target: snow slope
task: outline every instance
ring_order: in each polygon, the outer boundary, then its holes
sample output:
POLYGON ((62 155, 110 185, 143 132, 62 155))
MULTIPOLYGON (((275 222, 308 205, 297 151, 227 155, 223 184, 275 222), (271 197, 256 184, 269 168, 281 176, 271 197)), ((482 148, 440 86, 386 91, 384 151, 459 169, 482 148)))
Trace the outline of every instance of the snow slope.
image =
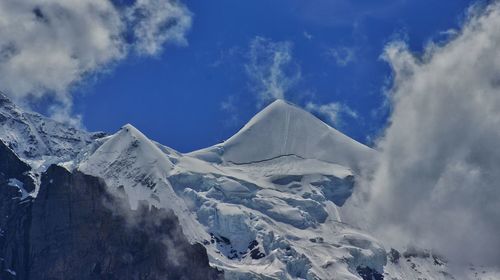
POLYGON ((167 178, 174 167, 173 161, 178 156, 176 152, 168 148, 160 146, 150 140, 134 127, 128 123, 115 134, 102 139, 100 144, 94 145, 95 151, 88 151, 78 164, 78 169, 84 173, 102 178, 106 181, 107 185, 115 187, 111 191, 118 195, 126 195, 131 208, 136 209, 141 201, 146 201, 159 208, 166 208, 174 210, 183 226, 186 233, 193 233, 189 236, 192 241, 201 238, 196 235, 199 231, 193 228, 194 219, 187 209, 186 205, 177 196, 173 191, 167 178))
POLYGON ((358 168, 360 164, 373 160, 375 155, 374 151, 350 138, 326 124, 311 114, 283 100, 276 100, 255 116, 236 134, 223 143, 203 150, 191 153, 191 155, 200 158, 213 158, 218 154, 223 161, 237 164, 257 162, 282 156, 291 155, 306 159, 314 159, 346 166, 353 168, 358 168))
POLYGON ((36 113, 24 111, 8 99, 4 94, 0 92, 0 139, 22 159, 28 162, 36 169, 42 170, 52 163, 57 163, 74 159, 83 148, 90 144, 96 139, 103 136, 103 133, 88 133, 66 124, 60 123, 36 113))

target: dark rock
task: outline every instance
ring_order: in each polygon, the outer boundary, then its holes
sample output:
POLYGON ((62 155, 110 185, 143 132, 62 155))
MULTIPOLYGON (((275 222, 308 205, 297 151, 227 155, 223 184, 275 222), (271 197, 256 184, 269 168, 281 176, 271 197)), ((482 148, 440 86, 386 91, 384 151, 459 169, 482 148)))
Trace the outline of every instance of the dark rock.
POLYGON ((369 267, 359 266, 356 269, 357 272, 360 277, 362 277, 363 280, 383 280, 384 278, 384 276, 382 274, 375 270, 369 267))
POLYGON ((0 279, 24 279, 24 273, 27 268, 29 253, 29 247, 25 246, 29 243, 29 233, 31 218, 31 209, 32 201, 30 196, 22 200, 23 193, 19 188, 10 184, 10 179, 14 178, 21 182, 28 191, 34 189, 35 185, 32 178, 28 174, 30 167, 19 159, 4 143, 0 141, 0 279))
POLYGON ((34 179, 30 175, 31 167, 27 164, 19 159, 14 152, 1 141, 0 142, 0 184, 8 184, 8 180, 12 178, 18 180, 22 183, 27 192, 33 191, 35 187, 34 179))
POLYGON ((274 184, 281 185, 287 185, 293 182, 299 182, 302 180, 303 176, 301 175, 290 175, 286 176, 282 176, 272 180, 273 185, 274 184))
POLYGON ((254 241, 251 241, 248 247, 249 250, 251 250, 255 248, 259 244, 257 240, 252 240, 254 241))
POLYGON ((406 258, 419 258, 426 259, 430 257, 431 256, 430 252, 426 250, 422 250, 417 248, 409 247, 403 254, 403 256, 406 258))
POLYGON ((388 256, 390 261, 395 264, 398 264, 399 262, 399 258, 400 260, 401 254, 399 253, 400 252, 392 248, 391 249, 388 256))
POLYGON ((265 256, 265 254, 261 252, 260 252, 259 248, 254 248, 256 249, 253 249, 250 253, 251 258, 256 260, 259 259, 264 258, 265 256))
POLYGON ((442 266, 446 264, 446 262, 443 257, 433 254, 433 260, 435 265, 442 266))

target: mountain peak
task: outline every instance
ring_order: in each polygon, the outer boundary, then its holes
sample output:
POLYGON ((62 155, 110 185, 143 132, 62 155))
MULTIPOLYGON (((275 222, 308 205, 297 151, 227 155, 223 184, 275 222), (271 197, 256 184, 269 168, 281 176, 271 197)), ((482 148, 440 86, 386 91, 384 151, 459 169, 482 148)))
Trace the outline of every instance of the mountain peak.
POLYGON ((259 116, 258 115, 266 113, 266 112, 279 111, 283 112, 287 110, 296 110, 305 111, 295 104, 291 102, 287 101, 283 99, 276 99, 265 107, 253 117, 259 116))
POLYGON ((268 105, 269 106, 297 106, 292 103, 283 99, 278 98, 278 99, 275 100, 268 105))
POLYGON ((283 117, 289 116, 295 118, 292 120, 303 119, 308 119, 308 121, 318 124, 320 124, 326 128, 332 128, 309 112, 303 109, 297 105, 291 102, 281 99, 277 99, 265 107, 254 116, 244 127, 249 126, 254 124, 260 121, 266 121, 269 119, 278 117, 282 122, 287 120, 283 117))
POLYGON ((122 185, 127 186, 125 190, 129 196, 130 205, 135 209, 140 201, 148 198, 149 193, 141 193, 136 189, 134 189, 136 185, 144 185, 152 191, 157 183, 156 178, 164 178, 169 171, 173 168, 173 164, 168 157, 155 143, 150 140, 141 132, 131 124, 126 124, 118 132, 104 139, 102 144, 87 158, 79 164, 78 169, 84 173, 104 178, 111 185, 119 186, 122 185), (135 178, 142 178, 140 181, 135 178))
POLYGON ((127 135, 131 135, 132 137, 145 138, 147 137, 138 129, 131 124, 130 123, 126 123, 128 124, 123 125, 119 131, 118 130, 118 134, 127 135))
POLYGON ((140 156, 152 156, 158 153, 163 155, 163 153, 157 145, 148 138, 137 128, 130 124, 125 124, 127 125, 122 126, 120 130, 113 135, 109 136, 107 139, 99 149, 102 150, 106 150, 105 154, 136 154, 140 156))
POLYGON ((373 157, 374 151, 366 146, 352 139, 331 127, 310 113, 287 101, 279 99, 270 104, 257 114, 238 132, 222 144, 222 156, 224 161, 241 164, 263 161, 279 157, 293 155, 301 158, 322 160, 327 162, 336 163, 356 169, 360 163, 373 157))

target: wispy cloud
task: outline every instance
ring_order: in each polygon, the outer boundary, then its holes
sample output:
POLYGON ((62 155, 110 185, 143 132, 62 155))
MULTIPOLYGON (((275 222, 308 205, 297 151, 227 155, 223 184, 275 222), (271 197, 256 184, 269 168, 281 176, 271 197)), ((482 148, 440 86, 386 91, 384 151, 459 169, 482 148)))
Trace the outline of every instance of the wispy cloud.
POLYGON ((326 51, 326 55, 330 58, 334 59, 335 62, 338 66, 343 67, 355 61, 356 57, 356 52, 354 48, 345 46, 340 46, 338 47, 334 47, 330 48, 326 51))
POLYGON ((346 105, 338 102, 334 102, 325 104, 317 104, 312 102, 308 102, 305 107, 305 109, 315 114, 325 117, 327 122, 335 127, 339 127, 343 125, 345 116, 353 119, 357 119, 358 115, 356 112, 346 105))
POLYGON ((303 32, 304 37, 308 40, 312 40, 313 39, 313 35, 306 31, 303 32))
MULTIPOLYGON (((335 102, 327 103, 318 103, 314 101, 315 97, 312 90, 303 88, 299 91, 297 88, 298 84, 303 82, 301 68, 294 58, 293 53, 293 44, 288 41, 274 41, 261 37, 257 37, 251 40, 248 57, 249 61, 245 66, 246 71, 251 82, 251 89, 256 94, 258 102, 257 106, 260 107, 276 99, 284 99, 303 104, 305 109, 320 117, 333 126, 340 127, 346 118, 357 119, 358 114, 345 104, 335 102)), ((231 108, 228 103, 223 103, 224 110, 228 112, 231 108)), ((351 58, 342 58, 350 61, 351 58)), ((311 35, 304 33, 306 37, 311 35)))
POLYGON ((0 3, 0 89, 19 101, 27 98, 50 95, 60 102, 54 109, 58 114, 71 112, 72 98, 72 88, 84 79, 94 74, 106 71, 111 66, 123 59, 132 51, 140 55, 158 55, 166 42, 185 44, 185 35, 191 24, 191 14, 187 8, 178 1, 170 0, 138 0, 127 6, 114 6, 111 1, 93 0, 59 0, 41 1, 29 0, 25 1, 7 0, 0 3), (62 109, 57 111, 57 106, 62 109))
POLYGON ((236 46, 232 46, 231 48, 225 49, 221 48, 216 56, 216 59, 209 63, 209 66, 214 68, 219 67, 222 65, 229 63, 236 57, 238 57, 242 56, 243 51, 240 47, 236 46))
POLYGON ((221 110, 227 113, 229 117, 224 120, 224 125, 228 127, 236 126, 239 122, 239 118, 238 109, 236 105, 235 106, 236 98, 234 95, 230 95, 227 99, 222 102, 221 102, 220 106, 221 110))
POLYGON ((390 97, 393 112, 384 137, 379 140, 378 147, 381 152, 380 161, 371 179, 365 183, 365 191, 358 196, 366 210, 359 217, 367 217, 380 236, 386 239, 389 244, 400 245, 411 244, 433 249, 456 261, 498 265, 500 242, 498 235, 500 231, 500 193, 498 168, 500 161, 500 129, 500 53, 497 49, 500 45, 500 4, 496 2, 483 10, 472 10, 468 21, 450 42, 443 45, 430 45, 422 56, 416 57, 403 41, 392 42, 386 47, 384 57, 392 67, 394 74, 394 82, 390 97))
POLYGON ((245 66, 246 71, 251 81, 252 90, 257 94, 258 100, 258 106, 262 106, 266 103, 275 99, 285 99, 287 92, 302 78, 300 67, 294 62, 292 54, 292 43, 287 41, 279 42, 275 42, 262 37, 256 37, 250 42, 249 61, 245 66))

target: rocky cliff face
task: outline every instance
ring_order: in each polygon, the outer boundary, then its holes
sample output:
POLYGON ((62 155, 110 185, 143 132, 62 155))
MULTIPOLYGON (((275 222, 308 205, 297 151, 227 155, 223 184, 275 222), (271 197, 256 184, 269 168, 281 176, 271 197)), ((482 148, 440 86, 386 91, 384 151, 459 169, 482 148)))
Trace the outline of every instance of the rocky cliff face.
POLYGON ((36 199, 24 195, 23 185, 28 185, 29 176, 25 178, 29 168, 13 155, 5 145, 0 145, 0 279, 41 279, 166 279, 221 279, 224 275, 209 266, 207 253, 201 244, 191 245, 184 236, 176 216, 170 211, 151 208, 144 203, 136 210, 131 210, 127 203, 128 199, 112 196, 106 192, 106 187, 102 180, 76 171, 70 172, 63 168, 54 165, 41 175, 40 188, 36 199))
POLYGON ((27 196, 27 191, 31 191, 35 188, 34 179, 29 176, 30 167, 19 159, 9 148, 0 141, 0 270, 0 279, 12 279, 11 275, 15 270, 22 274, 26 269, 25 265, 28 264, 29 247, 25 246, 29 236, 32 200, 31 196, 27 196))

